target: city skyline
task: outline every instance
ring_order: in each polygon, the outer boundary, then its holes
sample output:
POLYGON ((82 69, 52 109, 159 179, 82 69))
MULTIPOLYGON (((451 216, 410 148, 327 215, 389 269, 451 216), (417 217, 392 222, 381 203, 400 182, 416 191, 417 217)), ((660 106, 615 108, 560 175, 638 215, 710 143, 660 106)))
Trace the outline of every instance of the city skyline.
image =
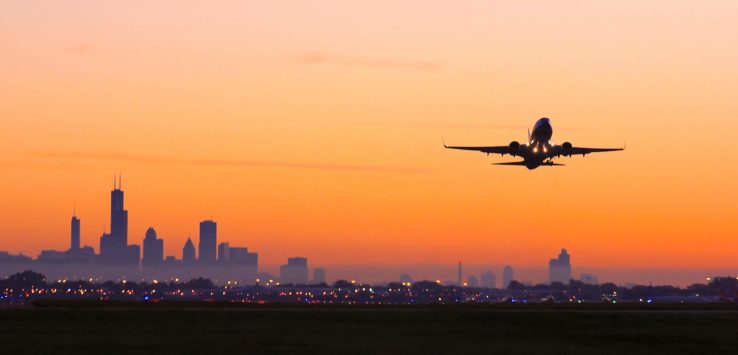
MULTIPOLYGON (((264 277, 280 280, 283 276, 290 283, 308 284, 310 280, 309 273, 316 270, 325 277, 325 267, 308 268, 306 257, 287 257, 287 264, 269 265, 258 264, 258 254, 249 252, 247 248, 231 246, 229 242, 217 242, 217 223, 211 219, 199 221, 199 235, 194 241, 189 234, 179 254, 168 255, 164 251, 164 239, 159 239, 154 227, 148 227, 140 244, 128 244, 128 211, 125 207, 124 200, 125 193, 122 188, 122 174, 117 174, 113 180, 113 189, 110 193, 110 232, 103 231, 97 249, 87 245, 81 246, 80 226, 82 219, 77 214, 76 205, 73 209, 68 240, 69 248, 58 250, 46 248, 41 251, 38 257, 56 263, 66 258, 68 263, 91 262, 101 265, 135 265, 140 268, 141 276, 147 278, 147 268, 178 263, 185 266, 219 266, 233 258, 232 266, 241 265, 252 269, 243 269, 241 273, 251 278, 264 277), (100 254, 108 243, 115 246, 104 254, 100 254), (156 257, 146 260, 147 251, 156 257), (201 258, 204 249, 207 257, 201 258), (111 240, 115 235, 120 241, 111 240)), ((599 274, 591 275, 592 270, 604 271, 605 282, 615 282, 625 286, 645 282, 646 278, 632 275, 644 271, 631 269, 624 279, 612 278, 612 273, 605 268, 594 268, 588 267, 573 269, 566 249, 561 249, 559 256, 550 260, 546 268, 522 267, 524 276, 516 278, 511 265, 493 267, 489 264, 472 266, 472 271, 465 271, 460 260, 456 266, 453 278, 446 277, 453 270, 443 265, 434 265, 428 270, 414 273, 420 277, 414 280, 437 280, 445 284, 467 285, 470 281, 478 284, 486 278, 496 280, 497 271, 501 276, 499 287, 503 288, 513 280, 529 285, 541 283, 563 282, 570 279, 579 280, 589 283, 599 279, 599 274), (572 270, 580 272, 580 277, 576 276, 572 270), (539 275, 545 270, 547 277, 539 275)), ((424 264, 395 266, 395 274, 376 273, 376 265, 364 265, 369 271, 356 271, 363 265, 331 265, 335 279, 359 279, 365 282, 395 282, 407 275, 406 270, 422 268, 424 264)), ((660 276, 649 276, 648 283, 653 282, 683 286, 703 280, 702 275, 732 275, 733 269, 706 270, 696 277, 694 271, 678 277, 674 274, 680 270, 672 270, 660 276)), ((192 271, 189 275, 217 277, 213 271, 192 271)), ((167 274, 176 277, 177 270, 167 274)), ((8 272, 18 270, 4 270, 8 272)))

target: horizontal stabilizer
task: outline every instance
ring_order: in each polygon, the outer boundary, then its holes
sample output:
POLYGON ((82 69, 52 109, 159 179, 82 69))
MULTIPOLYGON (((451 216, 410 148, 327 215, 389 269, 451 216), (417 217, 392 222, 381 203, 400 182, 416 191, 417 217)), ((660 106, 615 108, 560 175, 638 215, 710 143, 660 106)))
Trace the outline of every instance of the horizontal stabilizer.
POLYGON ((520 162, 509 162, 497 163, 493 163, 493 165, 502 165, 519 166, 524 166, 526 165, 524 161, 523 163, 522 161, 520 162))
MULTIPOLYGON (((498 165, 517 166, 526 166, 526 163, 523 161, 519 162, 511 162, 493 163, 493 165, 498 165)), ((549 162, 544 162, 539 165, 540 166, 565 166, 565 164, 555 163, 554 162, 548 163, 549 162)))

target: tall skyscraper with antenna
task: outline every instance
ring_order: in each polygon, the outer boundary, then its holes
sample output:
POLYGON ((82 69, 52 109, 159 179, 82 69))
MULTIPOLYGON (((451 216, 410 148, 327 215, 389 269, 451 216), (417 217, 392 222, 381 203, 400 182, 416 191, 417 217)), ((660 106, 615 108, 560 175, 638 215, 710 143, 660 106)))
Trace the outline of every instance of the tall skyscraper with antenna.
POLYGON ((100 240, 100 261, 112 263, 138 264, 140 260, 140 247, 137 245, 128 245, 128 212, 124 207, 124 193, 122 189, 122 175, 119 175, 113 179, 113 189, 111 195, 110 233, 102 236, 100 240))
POLYGON ((113 186, 114 188, 111 192, 111 210, 110 223, 111 229, 110 234, 113 239, 114 243, 117 247, 125 247, 128 243, 128 211, 124 209, 124 193, 122 190, 122 176, 118 175, 118 184, 113 186))

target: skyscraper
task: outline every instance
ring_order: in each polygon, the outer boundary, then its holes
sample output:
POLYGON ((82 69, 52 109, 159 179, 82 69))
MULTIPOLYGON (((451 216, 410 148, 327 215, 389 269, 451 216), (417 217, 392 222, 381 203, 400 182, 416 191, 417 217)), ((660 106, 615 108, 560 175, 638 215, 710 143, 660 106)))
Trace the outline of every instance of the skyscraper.
POLYGON ((147 265, 155 265, 163 263, 164 251, 164 243, 163 239, 158 239, 157 234, 154 228, 148 228, 145 237, 143 241, 143 257, 142 264, 147 265))
POLYGON ((326 272, 324 268, 315 268, 313 271, 313 280, 310 282, 313 284, 318 284, 325 283, 326 281, 326 272))
POLYGON ((503 281, 502 288, 505 290, 514 279, 513 272, 513 268, 508 265, 504 267, 503 272, 503 281))
POLYGON ((490 271, 487 271, 481 275, 480 280, 481 287, 488 288, 496 288, 496 278, 495 274, 490 271))
POLYGON ((76 217, 76 213, 74 213, 71 220, 71 236, 70 251, 74 253, 75 252, 79 251, 80 247, 80 219, 76 217))
POLYGON ((457 277, 457 285, 459 286, 463 286, 462 281, 462 264, 460 260, 458 264, 457 277))
POLYGON ((127 241, 128 233, 128 211, 124 209, 124 194, 121 189, 122 183, 122 178, 118 175, 118 180, 114 179, 113 189, 111 192, 111 214, 110 218, 111 224, 111 230, 109 234, 104 233, 100 240, 100 261, 107 263, 123 263, 133 265, 138 265, 140 260, 140 247, 137 245, 128 245, 127 241))
POLYGON ((292 258, 288 258, 288 263, 280 267, 280 280, 282 284, 307 284, 308 280, 308 271, 307 258, 301 257, 294 257, 292 258))
POLYGON ((213 263, 216 261, 217 243, 217 223, 211 220, 205 220, 200 223, 199 257, 199 261, 205 263, 213 263))
POLYGON ((568 284, 572 278, 571 266, 570 261, 570 256, 565 249, 561 249, 561 251, 558 257, 550 260, 549 265, 549 280, 551 283, 556 282, 560 282, 566 284, 568 284))
POLYGON ((231 268, 239 269, 239 274, 243 276, 246 279, 255 279, 258 272, 258 254, 254 252, 249 252, 248 248, 244 247, 231 247, 229 244, 228 249, 228 258, 225 263, 231 268))
POLYGON ((223 242, 218 245, 218 253, 217 257, 218 263, 226 263, 229 261, 230 257, 230 244, 227 242, 223 242))
POLYGON ((467 286, 470 287, 474 288, 479 287, 479 281, 477 277, 473 275, 469 275, 467 279, 467 286))
POLYGON ((111 228, 110 235, 115 240, 114 244, 122 248, 128 245, 127 241, 128 233, 128 211, 124 209, 124 193, 122 190, 122 177, 118 176, 118 186, 114 185, 114 188, 111 192, 111 209, 110 224, 111 228))
POLYGON ((191 240, 191 238, 188 238, 183 248, 183 250, 182 259, 184 264, 192 264, 194 263, 196 259, 196 255, 195 254, 196 252, 194 244, 191 240))

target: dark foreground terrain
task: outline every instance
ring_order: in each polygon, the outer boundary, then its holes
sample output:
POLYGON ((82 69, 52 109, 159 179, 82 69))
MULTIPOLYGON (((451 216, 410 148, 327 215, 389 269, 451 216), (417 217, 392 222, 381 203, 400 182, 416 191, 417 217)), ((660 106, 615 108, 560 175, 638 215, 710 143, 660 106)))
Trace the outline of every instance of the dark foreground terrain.
POLYGON ((241 306, 195 303, 163 304, 154 305, 139 303, 87 303, 41 302, 32 307, 0 309, 0 346, 4 354, 31 353, 41 354, 58 353, 310 353, 531 353, 595 354, 652 353, 738 353, 738 311, 735 305, 710 305, 632 306, 594 305, 574 307, 562 305, 407 306, 375 307, 274 305, 262 306, 241 306))

